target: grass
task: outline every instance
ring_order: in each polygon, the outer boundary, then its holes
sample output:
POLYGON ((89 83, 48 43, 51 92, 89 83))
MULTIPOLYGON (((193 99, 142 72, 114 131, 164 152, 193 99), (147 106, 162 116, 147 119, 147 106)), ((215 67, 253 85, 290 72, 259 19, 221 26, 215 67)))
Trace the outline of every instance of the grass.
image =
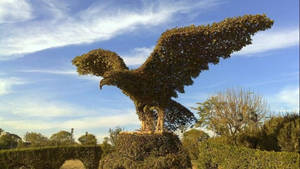
POLYGON ((84 165, 83 164, 80 160, 67 160, 60 169, 85 169, 84 165))
MULTIPOLYGON (((67 160, 60 169, 85 169, 85 168, 83 164, 80 160, 67 160)), ((194 167, 193 165, 193 169, 196 169, 195 165, 194 167)))

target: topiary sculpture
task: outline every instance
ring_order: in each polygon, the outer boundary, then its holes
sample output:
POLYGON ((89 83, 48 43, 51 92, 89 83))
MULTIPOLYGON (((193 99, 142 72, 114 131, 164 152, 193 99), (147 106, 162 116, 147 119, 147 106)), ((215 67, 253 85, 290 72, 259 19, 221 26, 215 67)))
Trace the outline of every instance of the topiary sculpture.
POLYGON ((134 102, 138 116, 142 123, 141 128, 141 132, 151 132, 155 130, 160 133, 164 131, 164 129, 175 130, 181 125, 185 125, 195 119, 193 113, 183 106, 172 99, 172 97, 177 97, 177 92, 184 93, 184 86, 193 84, 192 78, 196 78, 201 71, 208 70, 210 63, 217 64, 220 58, 229 58, 234 51, 239 51, 245 46, 251 43, 251 36, 258 31, 269 29, 274 22, 264 15, 246 15, 241 17, 228 18, 218 23, 214 23, 210 25, 190 26, 170 29, 163 33, 153 51, 144 64, 137 69, 129 70, 120 56, 115 53, 108 50, 98 49, 89 52, 73 59, 72 62, 77 68, 77 72, 81 75, 90 74, 104 77, 100 82, 100 89, 105 85, 111 85, 116 86, 121 89, 123 93, 130 97, 134 102), (156 127, 153 126, 157 122, 156 127))

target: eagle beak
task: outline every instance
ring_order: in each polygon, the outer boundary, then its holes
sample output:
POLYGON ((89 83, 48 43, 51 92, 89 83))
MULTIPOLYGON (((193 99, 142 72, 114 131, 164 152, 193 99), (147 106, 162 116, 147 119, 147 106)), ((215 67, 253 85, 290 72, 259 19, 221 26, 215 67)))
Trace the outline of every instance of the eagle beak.
POLYGON ((102 79, 100 82, 100 86, 99 84, 100 90, 101 90, 104 85, 107 85, 107 80, 109 79, 102 79))
POLYGON ((100 86, 100 90, 102 90, 102 88, 104 85, 103 81, 101 79, 100 83, 99 88, 100 86))

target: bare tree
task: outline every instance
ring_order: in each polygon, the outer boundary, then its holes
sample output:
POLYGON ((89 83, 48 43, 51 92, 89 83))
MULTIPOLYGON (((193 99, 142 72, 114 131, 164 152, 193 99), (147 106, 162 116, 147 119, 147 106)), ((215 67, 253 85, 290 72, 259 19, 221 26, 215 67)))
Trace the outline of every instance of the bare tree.
POLYGON ((268 110, 267 104, 263 98, 249 90, 241 89, 228 89, 224 92, 220 92, 215 96, 210 97, 209 99, 202 103, 196 103, 199 105, 196 109, 199 115, 199 119, 196 126, 205 127, 210 130, 214 131, 218 135, 231 137, 235 144, 236 143, 238 134, 246 131, 248 132, 252 132, 258 129, 262 124, 266 114, 268 110))

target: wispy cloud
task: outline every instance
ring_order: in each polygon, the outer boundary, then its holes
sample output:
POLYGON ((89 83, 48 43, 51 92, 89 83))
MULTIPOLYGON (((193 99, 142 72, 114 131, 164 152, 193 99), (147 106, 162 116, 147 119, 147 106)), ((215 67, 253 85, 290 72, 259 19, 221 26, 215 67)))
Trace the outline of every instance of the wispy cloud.
POLYGON ((133 49, 129 54, 123 57, 121 58, 123 58, 125 63, 126 63, 126 65, 130 66, 139 65, 143 64, 150 55, 154 48, 154 46, 148 48, 147 47, 137 48, 133 49))
POLYGON ((33 69, 29 70, 23 70, 19 72, 32 73, 44 73, 51 74, 66 75, 77 75, 77 72, 74 70, 51 70, 43 69, 45 70, 41 69, 33 69))
POLYGON ((299 86, 295 86, 297 87, 286 87, 281 90, 276 94, 268 98, 268 99, 270 102, 272 109, 278 112, 287 111, 294 111, 298 112, 299 110, 299 86))
MULTIPOLYGON (((140 6, 133 9, 118 7, 114 7, 115 4, 103 4, 97 3, 93 4, 87 9, 72 15, 60 12, 60 19, 55 18, 51 20, 43 20, 39 22, 31 22, 21 27, 16 25, 6 29, 5 34, 1 33, 0 34, 2 38, 0 42, 0 52, 1 50, 0 60, 6 60, 20 57, 24 54, 31 53, 50 48, 78 44, 107 40, 120 34, 134 30, 141 26, 149 27, 150 26, 155 26, 170 21, 175 14, 182 13, 186 13, 196 8, 205 10, 207 7, 211 7, 217 4, 217 0, 211 0, 193 1, 189 0, 184 2, 174 1, 145 3, 140 6)), ((62 11, 55 3, 52 3, 50 8, 62 11)))
POLYGON ((29 73, 40 73, 47 74, 60 75, 64 75, 73 76, 81 79, 85 79, 95 81, 99 81, 103 78, 101 77, 99 77, 91 75, 79 76, 77 72, 76 71, 76 70, 69 69, 65 70, 62 69, 62 70, 43 69, 32 69, 28 70, 22 70, 18 72, 29 73))
POLYGON ((20 85, 27 83, 27 82, 21 79, 12 77, 10 78, 1 78, 0 76, 0 96, 3 95, 8 94, 13 92, 13 89, 12 91, 13 86, 20 85))
POLYGON ((81 111, 78 107, 75 108, 74 106, 66 104, 67 103, 62 103, 55 101, 44 99, 40 97, 37 100, 37 97, 33 97, 29 96, 30 97, 18 98, 11 98, 9 99, 5 98, 1 98, 0 101, 0 112, 12 115, 31 117, 45 118, 48 117, 64 117, 77 116, 81 114, 85 111, 81 111))
MULTIPOLYGON (((2 118, 0 118, 1 127, 11 128, 16 130, 20 129, 24 129, 30 131, 30 130, 43 129, 66 129, 75 127, 80 130, 84 129, 103 128, 113 128, 117 126, 135 125, 139 125, 140 121, 139 123, 138 117, 134 112, 133 110, 125 112, 124 112, 120 114, 107 116, 98 116, 82 118, 78 118, 71 120, 58 121, 54 120, 44 120, 40 118, 39 119, 25 120, 14 120, 2 118)), ((47 112, 42 113, 46 115, 47 112)))
POLYGON ((132 109, 130 112, 124 112, 120 114, 111 116, 105 116, 91 117, 74 120, 67 121, 62 124, 62 127, 67 128, 71 128, 69 127, 76 126, 77 128, 84 129, 94 128, 103 127, 111 127, 131 125, 137 125, 140 123, 138 119, 138 117, 134 112, 132 109))
POLYGON ((31 19, 33 17, 31 5, 26 1, 28 0, 3 0, 1 1, 0 2, 0 24, 6 23, 10 23, 21 22, 31 19))
POLYGON ((240 51, 233 54, 236 55, 240 55, 251 56, 257 53, 267 52, 272 50, 285 48, 294 46, 299 45, 299 29, 297 28, 290 28, 292 29, 287 29, 275 31, 269 30, 271 31, 260 32, 255 35, 254 35, 253 39, 252 44, 245 47, 240 51))

